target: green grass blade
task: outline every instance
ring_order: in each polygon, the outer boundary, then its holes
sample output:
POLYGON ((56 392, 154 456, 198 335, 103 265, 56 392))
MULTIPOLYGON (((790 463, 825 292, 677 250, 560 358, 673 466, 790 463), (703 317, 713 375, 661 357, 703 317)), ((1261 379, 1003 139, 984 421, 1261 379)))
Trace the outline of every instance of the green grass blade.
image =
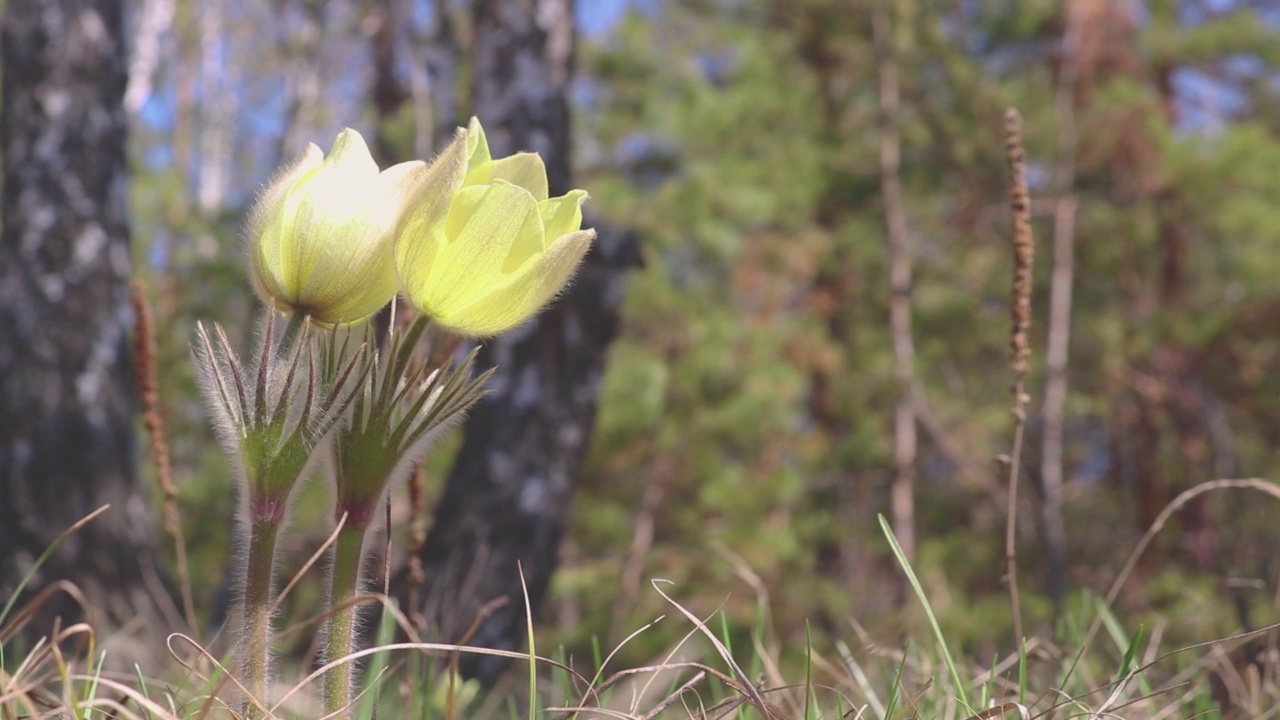
POLYGON ((538 704, 537 693, 537 673, 535 635, 530 602, 522 568, 518 563, 523 596, 525 601, 529 666, 528 678, 529 702, 528 720, 532 720, 536 717, 538 704))
POLYGON ((913 569, 908 561, 889 524, 883 514, 879 514, 878 518, 881 528, 918 599, 922 605, 930 624, 936 641, 952 679, 959 702, 967 708, 971 708, 966 691, 959 674, 934 612, 913 569))
POLYGON ((806 619, 805 628, 806 632, 805 659, 805 695, 804 714, 805 720, 818 720, 818 715, 814 695, 812 656, 812 641, 811 626, 806 619))
POLYGON ((897 709, 898 701, 899 697, 902 692, 902 681, 910 651, 910 643, 909 640, 904 650, 902 660, 899 664, 889 691, 889 695, 886 707, 884 713, 884 720, 892 720, 897 709))
MULTIPOLYGON (((139 691, 146 697, 150 697, 150 692, 144 675, 139 665, 135 663, 134 668, 138 683, 139 691)), ((149 708, 144 707, 147 720, 154 720, 154 716, 149 708)), ((103 660, 105 660, 105 651, 103 654, 103 660)))
MULTIPOLYGON (((388 665, 388 652, 374 653, 370 658, 368 668, 364 671, 365 687, 356 717, 369 719, 377 717, 379 694, 377 686, 385 681, 385 671, 388 665)), ((381 612, 376 640, 378 646, 389 645, 395 641, 396 621, 391 609, 384 605, 381 612)))
POLYGON ((1027 653, 1026 640, 1024 638, 1019 649, 1019 703, 1026 706, 1027 677, 1027 653))
POLYGON ((5 621, 26 586, 46 560, 72 535, 77 532, 88 523, 107 510, 111 505, 104 505, 73 524, 53 541, 36 560, 14 590, 0 613, 0 627, 3 627, 5 621))
POLYGON ((1145 638, 1145 625, 1140 624, 1137 630, 1129 644, 1124 654, 1121 665, 1116 675, 1117 679, 1125 677, 1134 666, 1134 659, 1141 644, 1145 638))

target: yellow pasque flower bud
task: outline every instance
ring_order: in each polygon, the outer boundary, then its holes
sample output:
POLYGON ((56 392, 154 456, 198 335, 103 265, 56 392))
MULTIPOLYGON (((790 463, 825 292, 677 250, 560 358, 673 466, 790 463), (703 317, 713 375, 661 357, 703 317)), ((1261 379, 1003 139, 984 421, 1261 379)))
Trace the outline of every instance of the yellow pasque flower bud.
POLYGON ((279 309, 304 314, 323 324, 355 323, 373 314, 393 298, 398 288, 391 247, 405 197, 426 166, 420 161, 403 163, 380 172, 359 132, 346 128, 336 137, 328 158, 312 143, 299 159, 279 173, 262 192, 249 215, 247 233, 254 286, 263 300, 279 309))
POLYGON ((467 336, 491 336, 512 328, 535 314, 561 291, 588 250, 595 232, 581 229, 581 206, 588 193, 575 189, 561 197, 549 198, 545 167, 539 155, 525 152, 493 161, 481 124, 473 117, 467 130, 460 133, 425 174, 410 198, 395 244, 396 266, 404 292, 415 307, 442 326, 467 336))

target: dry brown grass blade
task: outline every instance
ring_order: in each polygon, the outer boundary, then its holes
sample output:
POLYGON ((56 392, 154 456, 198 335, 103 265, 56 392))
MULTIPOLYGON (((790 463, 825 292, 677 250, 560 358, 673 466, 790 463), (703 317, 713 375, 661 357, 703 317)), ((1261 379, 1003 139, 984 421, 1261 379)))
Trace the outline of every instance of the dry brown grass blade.
POLYGON ((1024 720, 1030 720, 1030 713, 1027 707, 1019 703, 1010 702, 993 707, 974 715, 968 717, 966 720, 989 720, 993 718, 1002 718, 1009 712, 1017 710, 1020 717, 1024 720))
POLYGON ((632 640, 662 620, 666 616, 660 616, 631 633, 613 648, 601 663, 596 674, 587 685, 579 701, 579 706, 585 706, 588 697, 595 696, 596 701, 599 702, 598 692, 606 687, 609 682, 616 682, 616 676, 611 677, 603 684, 599 684, 604 670, 618 653, 632 640))
MULTIPOLYGON (((372 603, 380 603, 386 611, 392 614, 397 626, 413 642, 420 642, 415 629, 411 621, 405 613, 399 609, 393 599, 380 593, 366 593, 350 599, 335 608, 330 608, 325 612, 295 623, 277 634, 277 639, 284 639, 312 627, 320 624, 331 617, 334 612, 349 607, 372 603)), ((314 652, 310 652, 309 656, 314 656, 314 652)))
MULTIPOLYGON (((649 693, 650 689, 657 680, 659 671, 667 670, 680 667, 681 661, 673 660, 694 637, 699 637, 703 633, 696 622, 693 627, 685 633, 681 639, 675 643, 658 664, 646 667, 643 672, 651 675, 638 692, 632 692, 632 702, 630 710, 634 712, 638 710, 641 699, 649 693)), ((738 679, 722 673, 716 672, 727 684, 740 694, 744 692, 738 679)), ((720 611, 720 607, 708 614, 708 619, 720 611)), ((626 675, 625 671, 615 675, 626 675)))
MULTIPOLYGON (((1163 508, 1132 552, 1111 586, 1104 600, 1104 606, 1109 609, 1136 566, 1140 558, 1154 538, 1176 512, 1187 503, 1196 497, 1208 492, 1224 489, 1251 489, 1256 490, 1280 500, 1280 485, 1260 478, 1246 478, 1244 479, 1219 479, 1205 482, 1183 491, 1163 508)), ((1090 644, 1103 623, 1101 611, 1096 616, 1084 638, 1082 645, 1086 647, 1090 644)))
POLYGON ((749 699, 745 696, 739 696, 734 698, 723 706, 717 714, 708 717, 707 720, 722 720, 739 709, 742 705, 747 703, 749 699))
POLYGON ((336 541, 339 534, 347 521, 347 514, 344 513, 329 536, 294 575, 275 599, 272 604, 272 610, 277 611, 284 600, 305 575, 311 569, 336 541))
MULTIPOLYGON (((212 709, 213 705, 220 703, 230 711, 230 707, 225 704, 218 696, 218 691, 225 687, 229 683, 235 685, 243 698, 247 699, 268 717, 272 716, 272 712, 262 705, 259 699, 253 696, 243 684, 230 672, 228 668, 194 638, 180 633, 171 633, 167 639, 167 644, 171 653, 176 659, 178 655, 174 647, 174 640, 186 641, 201 656, 219 671, 220 680, 208 697, 204 700, 197 714, 196 718, 205 718, 212 709)), ((188 666, 189 671, 196 672, 193 667, 188 666)))
MULTIPOLYGON (((95 632, 89 624, 82 622, 75 623, 64 629, 60 617, 55 619, 53 629, 49 635, 41 638, 26 656, 11 678, 4 693, 4 698, 17 697, 45 707, 53 716, 64 715, 76 703, 68 696, 69 690, 70 665, 63 654, 62 644, 69 641, 78 640, 83 643, 80 647, 88 650, 77 649, 77 654, 93 655, 95 632), (47 684, 59 681, 64 685, 64 696, 60 697, 46 689, 47 684)), ((7 699, 0 699, 0 703, 7 703, 7 699)), ((42 713, 39 717, 50 716, 42 713)))
POLYGON ((741 689, 738 680, 720 670, 698 662, 673 662, 656 665, 645 666, 618 671, 594 687, 597 693, 611 687, 627 677, 639 674, 653 673, 657 671, 679 669, 695 669, 715 677, 740 693, 741 689))
POLYGON ((565 717, 582 713, 590 713, 606 717, 616 718, 619 720, 642 720, 642 716, 609 708, 597 707, 583 707, 573 708, 551 707, 545 709, 549 711, 562 713, 559 717, 565 717))
MULTIPOLYGON (((45 715, 36 706, 34 699, 28 695, 24 689, 17 689, 11 692, 0 694, 0 710, 4 713, 0 716, 5 720, 16 720, 20 717, 24 718, 29 717, 33 718, 45 715), (26 715, 20 716, 11 713, 11 705, 15 703, 25 708, 26 715)), ((55 709, 60 706, 59 702, 48 709, 55 709)))
POLYGON ((674 691, 656 705, 643 716, 643 720, 651 720, 677 700, 681 699, 685 693, 691 690, 705 679, 708 674, 704 671, 699 671, 690 679, 681 685, 674 691))
POLYGON ((748 696, 752 702, 767 720, 774 718, 777 714, 777 708, 767 701, 755 686, 752 681, 735 661, 728 649, 705 624, 705 623, 667 595, 659 586, 660 581, 655 580, 651 583, 659 595, 693 623, 696 627, 710 642, 722 659, 740 681, 743 689, 743 694, 748 696))
MULTIPOLYGON (((529 653, 524 653, 486 648, 461 646, 455 644, 406 642, 388 644, 358 651, 317 668, 288 690, 270 710, 274 713, 290 699, 330 670, 342 664, 353 662, 380 652, 403 651, 434 652, 444 654, 459 652, 493 656, 510 659, 530 661, 529 653)), ((534 656, 533 660, 565 671, 576 681, 587 683, 587 679, 571 667, 553 659, 541 656, 534 656)), ((365 600, 369 596, 353 599, 353 603, 365 600)))
MULTIPOLYGON (((113 690, 147 711, 152 718, 161 718, 165 720, 177 720, 178 716, 169 709, 157 703, 135 688, 107 677, 82 675, 72 675, 71 679, 87 682, 93 682, 113 690)), ((83 707, 89 709, 96 708, 99 704, 118 707, 130 717, 141 717, 128 711, 121 701, 106 700, 102 701, 96 701, 87 702, 83 707)))
MULTIPOLYGON (((752 634, 753 647, 771 683, 775 685, 784 685, 782 673, 775 659, 779 653, 779 647, 765 648, 765 639, 777 636, 771 610, 772 604, 766 583, 750 566, 745 559, 723 544, 717 542, 712 545, 716 552, 728 560, 733 567, 736 575, 751 588, 756 597, 757 605, 763 619, 763 637, 752 634)), ((796 706, 798 713, 803 715, 803 707, 796 706)))
MULTIPOLYGON (((1180 647, 1162 654, 1150 661, 1134 669, 1124 676, 1087 692, 1074 696, 1067 696, 1059 691, 1055 691, 1065 699, 1053 705, 1035 717, 1051 717, 1056 710, 1072 705, 1079 707, 1081 711, 1071 716, 1092 716, 1101 712, 1089 709, 1082 702, 1085 698, 1109 691, 1109 698, 1104 704, 1104 708, 1118 697, 1120 688, 1136 677, 1169 658, 1192 651, 1236 642, 1273 632, 1280 629, 1280 623, 1275 623, 1259 629, 1180 647)), ((1117 709, 1169 692, 1186 682, 1179 679, 1174 686, 1160 689, 1154 692, 1119 705, 1117 709)))
MULTIPOLYGON (((449 671, 446 698, 445 716, 446 720, 455 720, 456 681, 460 674, 460 653, 454 652, 449 655, 448 661, 449 671)), ((466 645, 479 630, 484 621, 498 609, 509 603, 509 597, 501 596, 491 600, 480 609, 469 628, 458 641, 458 645, 466 645)))
POLYGON ((0 669, 0 709, 4 714, 0 716, 5 720, 16 720, 17 716, 11 713, 11 704, 16 703, 26 708, 29 715, 35 718, 41 714, 36 706, 41 706, 48 710, 55 710, 62 706, 61 700, 42 688, 47 678, 37 675, 28 678, 27 675, 34 675, 34 671, 25 673, 20 667, 16 675, 10 675, 0 669))
MULTIPOLYGON (((5 622, 14 605, 18 600, 31 576, 66 540, 110 508, 110 504, 104 504, 74 523, 60 534, 39 557, 31 568, 27 577, 23 579, 13 591, 0 613, 0 623, 5 622)), ((6 625, 0 628, 0 639, 4 639, 3 627, 9 627, 6 625)), ((88 603, 82 603, 87 616, 88 612, 88 603)))
POLYGON ((0 630, 0 644, 9 641, 25 623, 33 617, 60 592, 69 595, 91 622, 92 608, 88 600, 75 584, 67 580, 56 580, 45 586, 20 609, 18 613, 0 630))

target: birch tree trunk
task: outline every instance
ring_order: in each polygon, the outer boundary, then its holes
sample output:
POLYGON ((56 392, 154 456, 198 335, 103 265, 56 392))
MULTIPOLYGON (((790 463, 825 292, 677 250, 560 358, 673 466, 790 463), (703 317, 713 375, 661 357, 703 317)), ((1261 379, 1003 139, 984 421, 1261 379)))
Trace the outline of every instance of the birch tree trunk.
MULTIPOLYGON (((470 414, 462 446, 420 557, 426 577, 423 611, 430 628, 449 641, 460 640, 489 602, 505 603, 484 617, 469 644, 512 650, 520 646, 526 634, 521 572, 536 616, 558 560, 577 472, 592 430, 607 347, 617 333, 624 267, 639 262, 635 241, 630 234, 599 229, 600 238, 566 294, 536 320, 485 345, 481 364, 498 366, 489 396, 470 414)), ((474 110, 484 123, 495 157, 520 150, 540 151, 546 161, 551 192, 558 195, 570 188, 568 84, 572 74, 573 10, 570 0, 535 0, 519 3, 479 0, 475 4, 475 65, 474 110)), ((507 663, 501 659, 464 654, 461 667, 466 675, 492 683, 507 663)))
POLYGON ((199 6, 201 106, 200 110, 199 154, 197 185, 197 207, 205 218, 213 218, 223 210, 229 185, 230 169, 229 124, 234 114, 226 80, 226 48, 224 32, 225 14, 224 0, 204 0, 199 6))
POLYGON ((304 150, 308 142, 314 139, 316 119, 323 92, 322 65, 322 53, 328 29, 328 6, 321 0, 296 0, 291 4, 296 9, 298 17, 295 23, 290 23, 288 17, 289 4, 279 4, 280 24, 285 34, 280 40, 284 56, 283 78, 286 86, 285 126, 278 151, 280 163, 288 162, 304 150))
MULTIPOLYGON (((115 665, 146 657, 146 648, 114 633, 125 625, 152 634, 135 640, 156 639, 162 630, 152 592, 160 588, 154 555, 154 521, 138 482, 134 430, 135 405, 128 338, 132 318, 129 295, 130 254, 126 204, 126 122, 123 101, 127 76, 120 0, 8 0, 3 21, 0 132, 4 176, 0 241, 0 599, 8 596, 40 555, 62 531, 107 502, 112 507, 65 543, 35 577, 35 588, 64 577, 75 583, 88 599, 101 642, 109 634, 114 648, 109 659, 115 665)), ((64 593, 31 628, 37 635, 48 631, 47 621, 59 613, 66 623, 84 614, 64 593)))

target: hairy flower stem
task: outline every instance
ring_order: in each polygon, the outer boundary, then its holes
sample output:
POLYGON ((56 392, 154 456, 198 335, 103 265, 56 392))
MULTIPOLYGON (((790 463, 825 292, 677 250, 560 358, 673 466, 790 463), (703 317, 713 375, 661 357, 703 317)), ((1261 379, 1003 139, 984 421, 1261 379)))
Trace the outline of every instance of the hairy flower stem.
MULTIPOLYGON (((354 601, 360 591, 364 542, 368 528, 367 524, 348 524, 340 530, 335 544, 329 603, 331 614, 329 619, 324 663, 328 664, 340 661, 356 650, 357 628, 356 620, 358 609, 354 601)), ((350 709, 354 696, 355 662, 343 662, 329 670, 325 678, 325 711, 331 718, 350 718, 350 709)))
POLYGON ((271 595, 274 556, 279 527, 279 518, 255 517, 250 520, 247 561, 243 597, 243 633, 239 666, 242 681, 250 697, 246 698, 242 714, 251 720, 267 716, 257 705, 267 705, 267 690, 270 679, 272 602, 271 595))
MULTIPOLYGON (((282 334, 276 350, 277 359, 287 357, 289 353, 293 348, 300 335, 303 328, 307 323, 308 317, 302 313, 290 313, 289 320, 282 334)), ((273 312, 269 307, 266 312, 273 312)))

